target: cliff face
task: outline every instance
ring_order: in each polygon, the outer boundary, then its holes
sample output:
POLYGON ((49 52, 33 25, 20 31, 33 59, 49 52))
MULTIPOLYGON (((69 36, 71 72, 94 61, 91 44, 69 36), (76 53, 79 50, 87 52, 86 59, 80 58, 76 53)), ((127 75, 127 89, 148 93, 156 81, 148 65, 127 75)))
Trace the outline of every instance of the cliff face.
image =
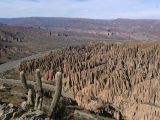
POLYGON ((55 74, 58 68, 63 71, 63 91, 67 92, 73 95, 79 106, 97 113, 102 114, 106 111, 108 115, 118 119, 124 118, 128 120, 137 120, 141 119, 148 120, 158 120, 160 117, 160 89, 160 84, 159 80, 160 70, 160 43, 156 42, 121 43, 95 42, 96 43, 91 43, 77 47, 72 47, 62 50, 51 53, 42 58, 23 62, 20 66, 20 70, 24 70, 29 73, 33 72, 37 68, 43 70, 43 79, 47 81, 48 80, 53 80, 55 74))

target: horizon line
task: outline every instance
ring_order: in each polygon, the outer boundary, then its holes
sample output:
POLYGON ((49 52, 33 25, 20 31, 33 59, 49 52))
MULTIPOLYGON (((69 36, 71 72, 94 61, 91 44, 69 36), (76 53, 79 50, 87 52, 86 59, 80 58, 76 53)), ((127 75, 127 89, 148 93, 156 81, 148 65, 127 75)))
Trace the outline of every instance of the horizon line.
POLYGON ((23 16, 25 17, 0 17, 0 19, 16 19, 31 18, 57 18, 72 19, 84 19, 88 20, 86 19, 91 20, 160 20, 160 18, 107 18, 109 19, 105 18, 107 19, 101 18, 92 18, 78 17, 68 17, 54 16, 25 16, 27 17, 23 16))

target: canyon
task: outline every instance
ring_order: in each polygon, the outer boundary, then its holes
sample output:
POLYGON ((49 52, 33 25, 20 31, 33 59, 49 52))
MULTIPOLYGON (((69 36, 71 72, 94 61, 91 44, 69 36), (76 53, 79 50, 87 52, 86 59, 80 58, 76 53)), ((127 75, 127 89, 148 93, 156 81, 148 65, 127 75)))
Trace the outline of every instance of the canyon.
POLYGON ((78 105, 87 110, 92 111, 97 114, 111 117, 119 120, 123 119, 132 120, 138 120, 142 119, 147 120, 152 120, 150 119, 158 120, 160 116, 159 109, 160 111, 159 102, 160 97, 159 94, 160 55, 160 46, 159 42, 147 42, 136 42, 123 43, 119 42, 115 43, 105 42, 92 42, 85 45, 78 46, 74 47, 70 47, 63 50, 52 52, 45 56, 37 59, 26 61, 21 64, 19 69, 30 73, 34 72, 37 68, 42 70, 42 79, 45 81, 55 81, 54 78, 56 71, 63 71, 63 91, 64 91, 72 95, 78 104, 78 105))

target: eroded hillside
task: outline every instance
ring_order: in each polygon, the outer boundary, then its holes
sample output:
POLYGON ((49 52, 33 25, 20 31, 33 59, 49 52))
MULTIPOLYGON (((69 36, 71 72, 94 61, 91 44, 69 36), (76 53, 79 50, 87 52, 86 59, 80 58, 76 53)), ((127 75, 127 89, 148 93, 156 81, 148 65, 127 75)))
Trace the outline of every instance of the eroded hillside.
POLYGON ((68 32, 61 30, 51 31, 46 29, 29 27, 11 26, 0 24, 0 64, 16 59, 20 59, 22 57, 28 56, 34 52, 34 53, 47 50, 60 48, 67 47, 71 45, 78 45, 84 43, 88 41, 100 39, 98 37, 89 35, 90 34, 84 34, 73 32, 68 32))
POLYGON ((72 95, 78 104, 80 106, 84 108, 99 114, 106 116, 110 116, 117 119, 138 120, 158 120, 160 117, 160 81, 159 83, 160 77, 160 42, 132 42, 124 43, 116 42, 118 43, 100 42, 94 42, 88 44, 75 47, 68 48, 51 53, 42 58, 26 61, 21 64, 20 69, 30 73, 34 72, 38 68, 42 70, 43 76, 44 81, 54 81, 54 76, 57 71, 60 70, 63 72, 63 91, 64 91, 72 95))

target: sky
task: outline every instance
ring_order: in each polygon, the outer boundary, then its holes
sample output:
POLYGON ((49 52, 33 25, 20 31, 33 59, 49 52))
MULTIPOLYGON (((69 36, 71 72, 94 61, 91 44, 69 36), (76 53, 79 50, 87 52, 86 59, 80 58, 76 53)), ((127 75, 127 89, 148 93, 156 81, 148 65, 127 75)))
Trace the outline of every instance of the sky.
POLYGON ((104 19, 128 18, 133 19, 160 19, 160 0, 0 0, 0 18, 6 18, 27 17, 62 17, 81 18, 104 19))

